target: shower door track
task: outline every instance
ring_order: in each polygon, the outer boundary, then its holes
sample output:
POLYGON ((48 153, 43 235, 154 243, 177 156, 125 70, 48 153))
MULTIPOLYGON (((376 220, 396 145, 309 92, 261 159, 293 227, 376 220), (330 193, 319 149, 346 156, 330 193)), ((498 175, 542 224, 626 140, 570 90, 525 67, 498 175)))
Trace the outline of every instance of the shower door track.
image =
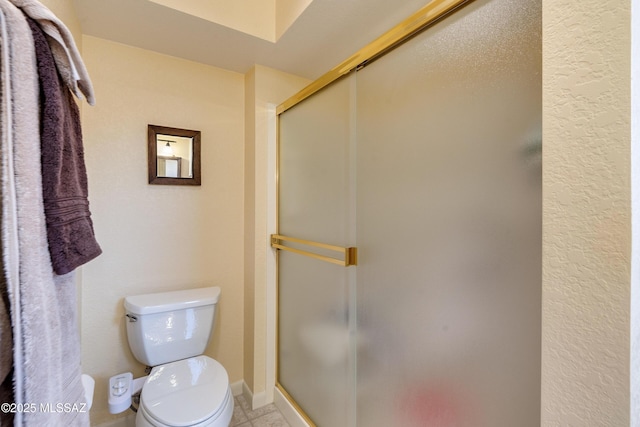
POLYGON ((355 70, 359 70, 368 64, 409 39, 452 13, 461 7, 474 0, 433 0, 425 6, 341 63, 314 81, 297 93, 276 107, 277 116, 309 97, 343 76, 355 70))

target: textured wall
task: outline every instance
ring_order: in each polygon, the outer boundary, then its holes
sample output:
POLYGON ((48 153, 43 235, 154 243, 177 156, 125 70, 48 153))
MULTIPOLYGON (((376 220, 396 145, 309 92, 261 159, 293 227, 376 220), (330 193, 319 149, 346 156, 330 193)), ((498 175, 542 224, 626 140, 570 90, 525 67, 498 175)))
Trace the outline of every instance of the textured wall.
POLYGON ((256 218, 255 211, 255 92, 255 67, 245 74, 245 173, 244 196, 245 217, 244 230, 244 344, 243 378, 250 390, 254 390, 254 373, 255 355, 254 351, 255 329, 255 315, 254 311, 255 299, 255 223, 256 218))
POLYGON ((630 271, 630 172, 629 161, 630 139, 630 3, 613 0, 543 0, 543 124, 544 129, 543 178, 543 259, 542 426, 629 426, 629 315, 630 271))
POLYGON ((220 361, 226 368, 232 382, 242 380, 243 328, 243 165, 244 75, 91 37, 84 36, 84 56, 96 89, 97 106, 85 108, 83 120, 90 198, 96 233, 104 253, 85 267, 83 272, 82 341, 84 370, 96 379, 95 405, 92 409, 92 422, 96 424, 107 419, 106 394, 108 377, 131 370, 136 377, 142 375, 144 367, 133 358, 127 344, 124 319, 123 298, 128 295, 213 285, 220 286, 222 290, 215 332, 206 353, 220 361), (147 123, 202 131, 202 183, 201 187, 148 185, 147 180, 147 123))
POLYGON ((279 104, 308 84, 309 80, 262 66, 256 65, 245 76, 245 238, 245 342, 244 379, 254 394, 266 392, 266 329, 267 303, 266 299, 267 279, 267 180, 275 178, 268 175, 267 168, 268 163, 267 152, 269 125, 268 108, 269 104, 279 104))
MULTIPOLYGON (((638 230, 640 226, 640 0, 632 0, 632 40, 631 61, 632 95, 631 99, 632 111, 632 167, 633 229, 638 230)), ((640 426, 640 233, 636 231, 633 235, 632 288, 631 309, 631 400, 631 426, 640 426)))

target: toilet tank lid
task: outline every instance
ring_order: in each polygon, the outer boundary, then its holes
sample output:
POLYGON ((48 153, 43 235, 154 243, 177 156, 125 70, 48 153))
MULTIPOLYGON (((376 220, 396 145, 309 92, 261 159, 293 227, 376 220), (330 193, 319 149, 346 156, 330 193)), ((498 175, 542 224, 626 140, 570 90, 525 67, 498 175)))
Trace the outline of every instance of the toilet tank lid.
POLYGON ((194 289, 139 295, 126 297, 124 303, 126 312, 140 315, 151 314, 215 304, 218 302, 221 292, 219 287, 207 287, 194 289))

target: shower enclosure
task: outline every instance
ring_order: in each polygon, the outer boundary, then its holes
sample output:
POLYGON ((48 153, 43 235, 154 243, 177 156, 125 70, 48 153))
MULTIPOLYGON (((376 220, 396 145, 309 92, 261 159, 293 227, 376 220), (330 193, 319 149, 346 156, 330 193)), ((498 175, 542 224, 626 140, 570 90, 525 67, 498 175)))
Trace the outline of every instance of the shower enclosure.
POLYGON ((447 3, 446 17, 433 17, 391 49, 385 48, 315 91, 283 104, 279 110, 279 143, 278 234, 271 237, 278 253, 278 387, 312 423, 322 427, 381 427, 396 426, 481 427, 540 426, 541 230, 541 2, 537 0, 477 0, 472 2, 435 0, 426 9, 447 3))

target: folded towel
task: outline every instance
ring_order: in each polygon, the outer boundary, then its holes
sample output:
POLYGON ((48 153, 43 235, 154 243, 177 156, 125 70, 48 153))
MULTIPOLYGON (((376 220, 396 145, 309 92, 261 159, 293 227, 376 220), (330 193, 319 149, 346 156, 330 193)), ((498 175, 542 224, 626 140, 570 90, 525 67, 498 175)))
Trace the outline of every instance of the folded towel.
POLYGON ((3 274, 0 280, 0 383, 4 382, 11 372, 13 367, 13 340, 9 308, 10 304, 7 289, 6 279, 3 274))
POLYGON ((87 186, 87 180, 78 108, 72 96, 57 73, 53 56, 43 31, 34 20, 28 19, 33 34, 40 86, 42 179, 44 206, 47 226, 47 235, 53 270, 60 275, 69 273, 79 266, 95 258, 102 252, 95 238, 92 221, 90 217, 87 186))
POLYGON ((90 105, 96 104, 92 85, 88 73, 76 46, 72 35, 68 28, 47 8, 37 0, 9 0, 16 6, 22 9, 23 13, 37 22, 46 35, 59 72, 65 83, 79 99, 82 93, 90 105))
MULTIPOLYGON (((6 286, 7 284, 4 275, 0 279, 0 374, 0 402, 14 402, 13 387, 13 340, 9 309, 10 305, 6 286)), ((0 411, 0 426, 8 426, 13 424, 13 414, 0 411)))
MULTIPOLYGON (((17 283, 17 261, 14 257, 17 253, 17 224, 13 221, 8 220, 8 217, 15 218, 14 190, 7 182, 11 164, 9 161, 11 149, 10 139, 12 125, 11 110, 11 94, 9 64, 9 43, 5 15, 0 6, 0 160, 0 165, 2 178, 0 219, 2 224, 1 262, 3 267, 1 271, 0 290, 2 297, 0 312, 0 402, 15 402, 14 392, 13 357, 14 348, 11 319, 16 318, 10 311, 11 303, 9 292, 9 281, 13 284, 17 283)), ((10 412, 6 413, 0 411, 0 426, 7 426, 14 425, 14 415, 10 412)), ((11 297, 15 299, 15 292, 11 292, 11 297)))
MULTIPOLYGON (((20 232, 21 226, 18 219, 21 204, 19 199, 24 198, 15 182, 20 180, 15 171, 15 153, 14 140, 27 138, 29 142, 40 140, 36 123, 25 123, 15 118, 28 109, 24 98, 37 100, 37 76, 28 74, 35 72, 33 44, 29 29, 22 15, 17 8, 4 0, 0 0, 0 30, 2 47, 1 56, 2 116, 0 121, 2 178, 2 264, 8 293, 13 334, 13 386, 7 402, 25 403, 24 358, 24 343, 21 337, 22 328, 20 292, 20 265, 21 261, 20 246, 20 232)), ((14 425, 23 425, 23 413, 15 412, 13 421, 14 425)), ((3 414, 0 418, 3 425, 9 425, 10 418, 3 414)), ((4 399, 7 384, 5 380, 2 389, 4 399)))
MULTIPOLYGON (((0 12, 6 19, 8 42, 1 45, 10 49, 10 60, 6 62, 3 53, 3 63, 9 66, 10 99, 8 120, 0 122, 2 150, 2 195, 3 271, 7 280, 11 310, 14 345, 14 400, 18 405, 28 403, 43 404, 59 402, 79 405, 86 401, 81 380, 80 346, 76 313, 77 307, 75 277, 73 273, 60 276, 52 271, 47 241, 42 190, 39 120, 38 81, 33 36, 22 12, 7 0, 0 0, 0 12)), ((88 412, 43 412, 15 412, 14 425, 29 427, 49 426, 54 427, 89 426, 88 412)))
MULTIPOLYGON (((0 383, 3 383, 10 373, 13 365, 13 341, 9 308, 10 306, 6 276, 3 271, 0 277, 0 383)), ((5 37, 4 24, 4 15, 0 15, 0 74, 2 77, 2 82, 0 85, 0 98, 2 101, 7 94, 8 89, 5 84, 5 77, 7 64, 3 54, 6 53, 7 46, 4 45, 5 37)), ((5 124, 7 120, 5 102, 0 102, 0 120, 5 124)), ((0 385, 0 398, 6 397, 6 392, 12 392, 12 387, 5 391, 0 385)), ((2 245, 0 245, 0 259, 4 259, 2 245)), ((0 154, 2 151, 2 144, 0 147, 0 154)), ((0 400, 1 403, 7 400, 0 400)), ((0 421, 0 425, 4 424, 0 421)), ((8 400, 13 402, 13 399, 8 400)))

